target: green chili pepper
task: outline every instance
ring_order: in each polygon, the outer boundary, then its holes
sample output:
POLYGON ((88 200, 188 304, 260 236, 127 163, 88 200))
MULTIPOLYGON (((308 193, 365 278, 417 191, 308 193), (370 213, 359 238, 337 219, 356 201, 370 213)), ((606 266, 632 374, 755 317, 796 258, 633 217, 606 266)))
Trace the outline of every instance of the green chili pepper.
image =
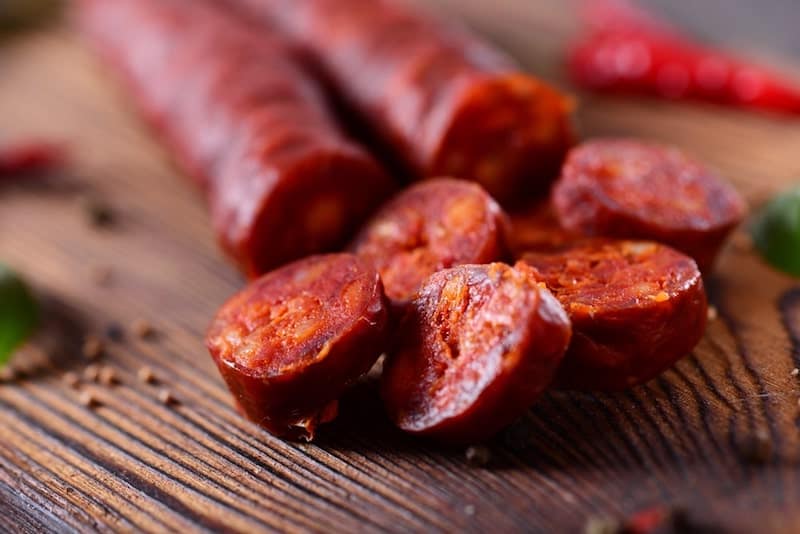
POLYGON ((779 195, 769 202, 757 216, 751 228, 751 232, 755 246, 768 263, 778 269, 795 276, 800 276, 800 187, 797 187, 779 195))
POLYGON ((38 307, 28 287, 18 275, 0 263, 0 367, 7 363, 15 349, 31 335, 38 322, 38 307))

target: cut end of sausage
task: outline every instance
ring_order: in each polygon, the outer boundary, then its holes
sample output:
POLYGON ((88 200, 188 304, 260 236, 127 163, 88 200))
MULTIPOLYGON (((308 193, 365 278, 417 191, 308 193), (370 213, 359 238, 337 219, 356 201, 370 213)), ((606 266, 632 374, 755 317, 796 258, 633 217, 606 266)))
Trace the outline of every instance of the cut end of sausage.
POLYGON ((529 206, 510 212, 511 226, 510 248, 515 256, 531 251, 544 251, 557 249, 583 239, 583 236, 567 230, 561 226, 551 203, 547 200, 541 200, 529 206))
POLYGON ((638 239, 651 239, 665 243, 693 257, 704 272, 710 269, 718 251, 729 232, 743 220, 747 207, 738 193, 715 173, 701 164, 687 157, 677 149, 657 144, 624 139, 606 139, 583 143, 569 153, 560 178, 553 189, 553 202, 561 225, 568 230, 586 235, 638 239))
POLYGON ((386 301, 378 274, 373 268, 353 255, 335 254, 304 259, 262 276, 225 304, 218 313, 208 332, 206 344, 220 371, 242 410, 248 417, 280 437, 311 439, 318 424, 335 417, 335 401, 347 386, 370 369, 382 352, 387 334, 388 314, 386 301))
POLYGON ((354 253, 372 263, 380 273, 388 296, 396 303, 406 303, 427 277, 440 270, 467 263, 487 263, 503 259, 507 253, 508 219, 499 205, 477 184, 461 180, 438 178, 415 185, 400 194, 383 207, 364 227, 351 246, 354 253))
POLYGON ((293 153, 280 181, 270 174, 271 164, 278 159, 275 154, 253 156, 258 160, 253 169, 268 169, 264 176, 255 177, 239 168, 227 174, 217 194, 212 196, 214 218, 225 249, 238 261, 247 275, 252 278, 288 262, 310 254, 333 251, 345 244, 363 222, 393 191, 394 185, 385 173, 366 155, 342 146, 334 146, 329 149, 293 153))
POLYGON ((523 256, 522 262, 530 265, 565 308, 573 324, 573 340, 556 380, 558 386, 567 389, 594 390, 621 390, 647 381, 667 369, 691 351, 703 336, 707 319, 707 300, 700 272, 692 259, 666 246, 654 242, 599 240, 580 243, 552 253, 529 253, 523 256))
POLYGON ((546 193, 558 174, 558 170, 574 138, 571 121, 572 102, 564 96, 543 82, 522 74, 512 74, 490 78, 472 85, 462 94, 452 115, 452 119, 431 157, 432 164, 428 174, 453 176, 473 180, 480 184, 495 198, 504 205, 513 205, 528 196, 546 193))
POLYGON ((450 442, 480 441, 489 437, 526 411, 550 383, 569 342, 571 330, 566 314, 554 297, 536 281, 531 269, 523 264, 516 268, 495 262, 489 265, 465 265, 436 273, 427 280, 411 303, 397 335, 397 346, 390 351, 385 362, 382 389, 385 406, 393 422, 404 431, 450 442))

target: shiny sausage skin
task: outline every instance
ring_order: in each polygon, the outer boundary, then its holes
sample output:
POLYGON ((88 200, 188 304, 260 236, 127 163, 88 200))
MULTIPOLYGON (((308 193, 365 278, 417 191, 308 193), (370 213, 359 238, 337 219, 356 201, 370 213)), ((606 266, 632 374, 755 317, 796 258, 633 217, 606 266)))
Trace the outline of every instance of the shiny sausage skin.
POLYGON ((528 253, 521 260, 533 268, 538 278, 543 281, 565 308, 573 324, 573 339, 556 380, 556 386, 565 389, 590 390, 621 390, 650 380, 690 353, 703 336, 707 319, 707 301, 702 278, 694 260, 666 246, 652 242, 595 240, 552 253, 528 253))
POLYGON ((467 263, 486 263, 504 259, 507 253, 508 218, 496 202, 477 184, 461 180, 441 178, 420 183, 402 192, 380 209, 358 234, 351 248, 354 253, 371 262, 378 269, 389 297, 396 304, 401 305, 409 300, 422 282, 430 275, 440 270, 467 263))
POLYGON ((368 371, 384 349, 388 333, 387 303, 378 273, 365 262, 348 253, 308 257, 264 275, 223 305, 208 331, 206 344, 224 379, 245 416, 279 437, 312 441, 317 425, 335 419, 339 397, 349 384, 368 371))
POLYGON ((584 239, 581 235, 568 231, 561 226, 552 205, 547 199, 535 203, 527 207, 513 211, 509 214, 511 222, 510 243, 511 250, 515 256, 531 251, 544 251, 556 249, 577 241, 584 239))
POLYGON ((85 33, 133 92, 140 108, 182 165, 206 191, 216 233, 223 247, 250 277, 307 254, 341 247, 369 214, 390 194, 393 184, 371 156, 347 138, 336 123, 317 84, 295 64, 288 46, 263 28, 253 32, 248 25, 206 1, 179 0, 81 0, 79 14, 85 33))
POLYGON ((436 273, 425 282, 412 302, 395 338, 395 343, 387 355, 382 380, 382 393, 388 414, 395 424, 404 431, 447 442, 474 442, 486 439, 524 413, 550 383, 569 343, 571 330, 568 318, 558 301, 534 278, 532 270, 523 264, 515 268, 499 263, 485 265, 464 265, 436 273))
POLYGON ((586 142, 571 151, 553 190, 552 197, 560 223, 567 229, 584 235, 653 240, 665 243, 693 257, 703 272, 709 272, 726 237, 745 218, 746 206, 739 194, 716 174, 699 163, 690 159, 676 149, 660 145, 625 139, 608 139, 586 142))
POLYGON ((528 193, 544 193, 555 178, 566 151, 573 142, 570 100, 545 83, 522 72, 522 68, 511 59, 464 29, 403 5, 399 0, 224 0, 241 7, 270 24, 274 22, 311 55, 351 107, 358 110, 419 178, 451 176, 478 181, 501 204, 513 203, 528 193))

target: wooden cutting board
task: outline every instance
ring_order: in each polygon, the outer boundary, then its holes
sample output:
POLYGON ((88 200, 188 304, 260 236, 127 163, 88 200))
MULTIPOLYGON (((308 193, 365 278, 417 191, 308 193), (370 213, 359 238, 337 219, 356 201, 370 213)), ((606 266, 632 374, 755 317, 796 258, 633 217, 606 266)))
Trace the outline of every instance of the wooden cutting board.
MULTIPOLYGON (((14 360, 17 376, 0 384, 0 530, 93 531, 389 531, 578 532, 591 517, 621 517, 657 505, 685 507, 692 521, 736 531, 800 532, 800 407, 800 379, 790 374, 800 363, 800 282, 770 270, 748 249, 741 235, 726 251, 708 285, 718 316, 693 354, 650 384, 616 395, 551 393, 518 424, 491 443, 492 461, 487 468, 470 467, 462 449, 439 449, 391 429, 369 384, 356 389, 344 404, 342 417, 313 446, 281 442, 239 417, 202 343, 204 329, 217 307, 243 284, 240 277, 218 252, 201 199, 137 120, 127 99, 65 26, 14 41, 0 49, 0 132, 10 138, 42 136, 68 140, 75 153, 70 169, 43 182, 8 186, 0 190, 0 257, 28 277, 45 302, 46 322, 35 342, 14 360), (110 386, 83 381, 76 390, 63 383, 65 372, 84 373, 87 363, 80 350, 86 334, 104 335, 121 325, 125 338, 107 342, 105 353, 95 364, 112 368, 120 382, 110 386), (108 203, 116 214, 116 225, 99 229, 88 224, 78 198, 90 194, 108 203), (151 322, 157 335, 142 340, 132 330, 136 320, 151 322), (144 383, 136 374, 145 365, 154 372, 156 383, 144 383), (81 393, 98 401, 93 408, 81 404, 81 393), (176 402, 163 404, 162 391, 168 391, 176 402)), ((800 177, 800 122, 699 106, 584 96, 578 117, 583 135, 631 135, 672 142, 721 169, 754 205, 800 177)), ((492 0, 491 10, 483 0, 440 0, 513 51, 534 71, 559 82, 558 57, 575 25, 569 3, 552 0, 492 0)))

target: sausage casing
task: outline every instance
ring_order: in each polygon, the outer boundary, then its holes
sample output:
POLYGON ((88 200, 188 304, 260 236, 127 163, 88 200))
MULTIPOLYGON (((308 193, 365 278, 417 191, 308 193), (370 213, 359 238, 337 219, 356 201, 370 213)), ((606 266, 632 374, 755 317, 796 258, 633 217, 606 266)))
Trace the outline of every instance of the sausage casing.
POLYGON ((744 218, 746 206, 736 191, 711 170, 687 157, 676 149, 656 144, 624 139, 607 139, 586 142, 570 151, 560 177, 553 189, 552 198, 561 225, 568 230, 585 235, 652 240, 665 243, 693 257, 704 273, 710 270, 720 248, 728 234, 744 218))
POLYGON ((338 399, 347 386, 369 370, 384 349, 388 333, 388 313, 387 302, 377 272, 365 262, 348 253, 308 257, 261 276, 222 306, 208 331, 206 344, 241 411, 250 419, 281 438, 312 440, 318 425, 333 419, 337 412, 338 399))
POLYGON ((703 336, 707 319, 707 300, 701 275, 694 260, 666 246, 652 242, 598 240, 573 245, 557 252, 525 254, 522 260, 533 268, 537 277, 543 281, 565 308, 573 324, 573 339, 555 382, 560 388, 586 390, 621 390, 653 378, 690 352, 703 336))
POLYGON ((318 65, 352 109, 356 109, 419 178, 450 176, 477 181, 503 205, 517 201, 527 193, 544 193, 557 174, 565 152, 573 141, 570 100, 542 81, 522 72, 522 68, 512 59, 460 27, 391 0, 225 0, 259 16, 268 24, 276 23, 315 59, 318 65))
POLYGON ((139 107, 181 164, 206 191, 216 233, 222 246, 250 277, 307 254, 334 249, 344 244, 365 218, 390 194, 393 184, 374 159, 342 133, 317 83, 299 67, 288 45, 263 27, 257 31, 211 2, 179 0, 81 0, 79 14, 86 34, 114 70, 121 75, 133 93, 139 107))

